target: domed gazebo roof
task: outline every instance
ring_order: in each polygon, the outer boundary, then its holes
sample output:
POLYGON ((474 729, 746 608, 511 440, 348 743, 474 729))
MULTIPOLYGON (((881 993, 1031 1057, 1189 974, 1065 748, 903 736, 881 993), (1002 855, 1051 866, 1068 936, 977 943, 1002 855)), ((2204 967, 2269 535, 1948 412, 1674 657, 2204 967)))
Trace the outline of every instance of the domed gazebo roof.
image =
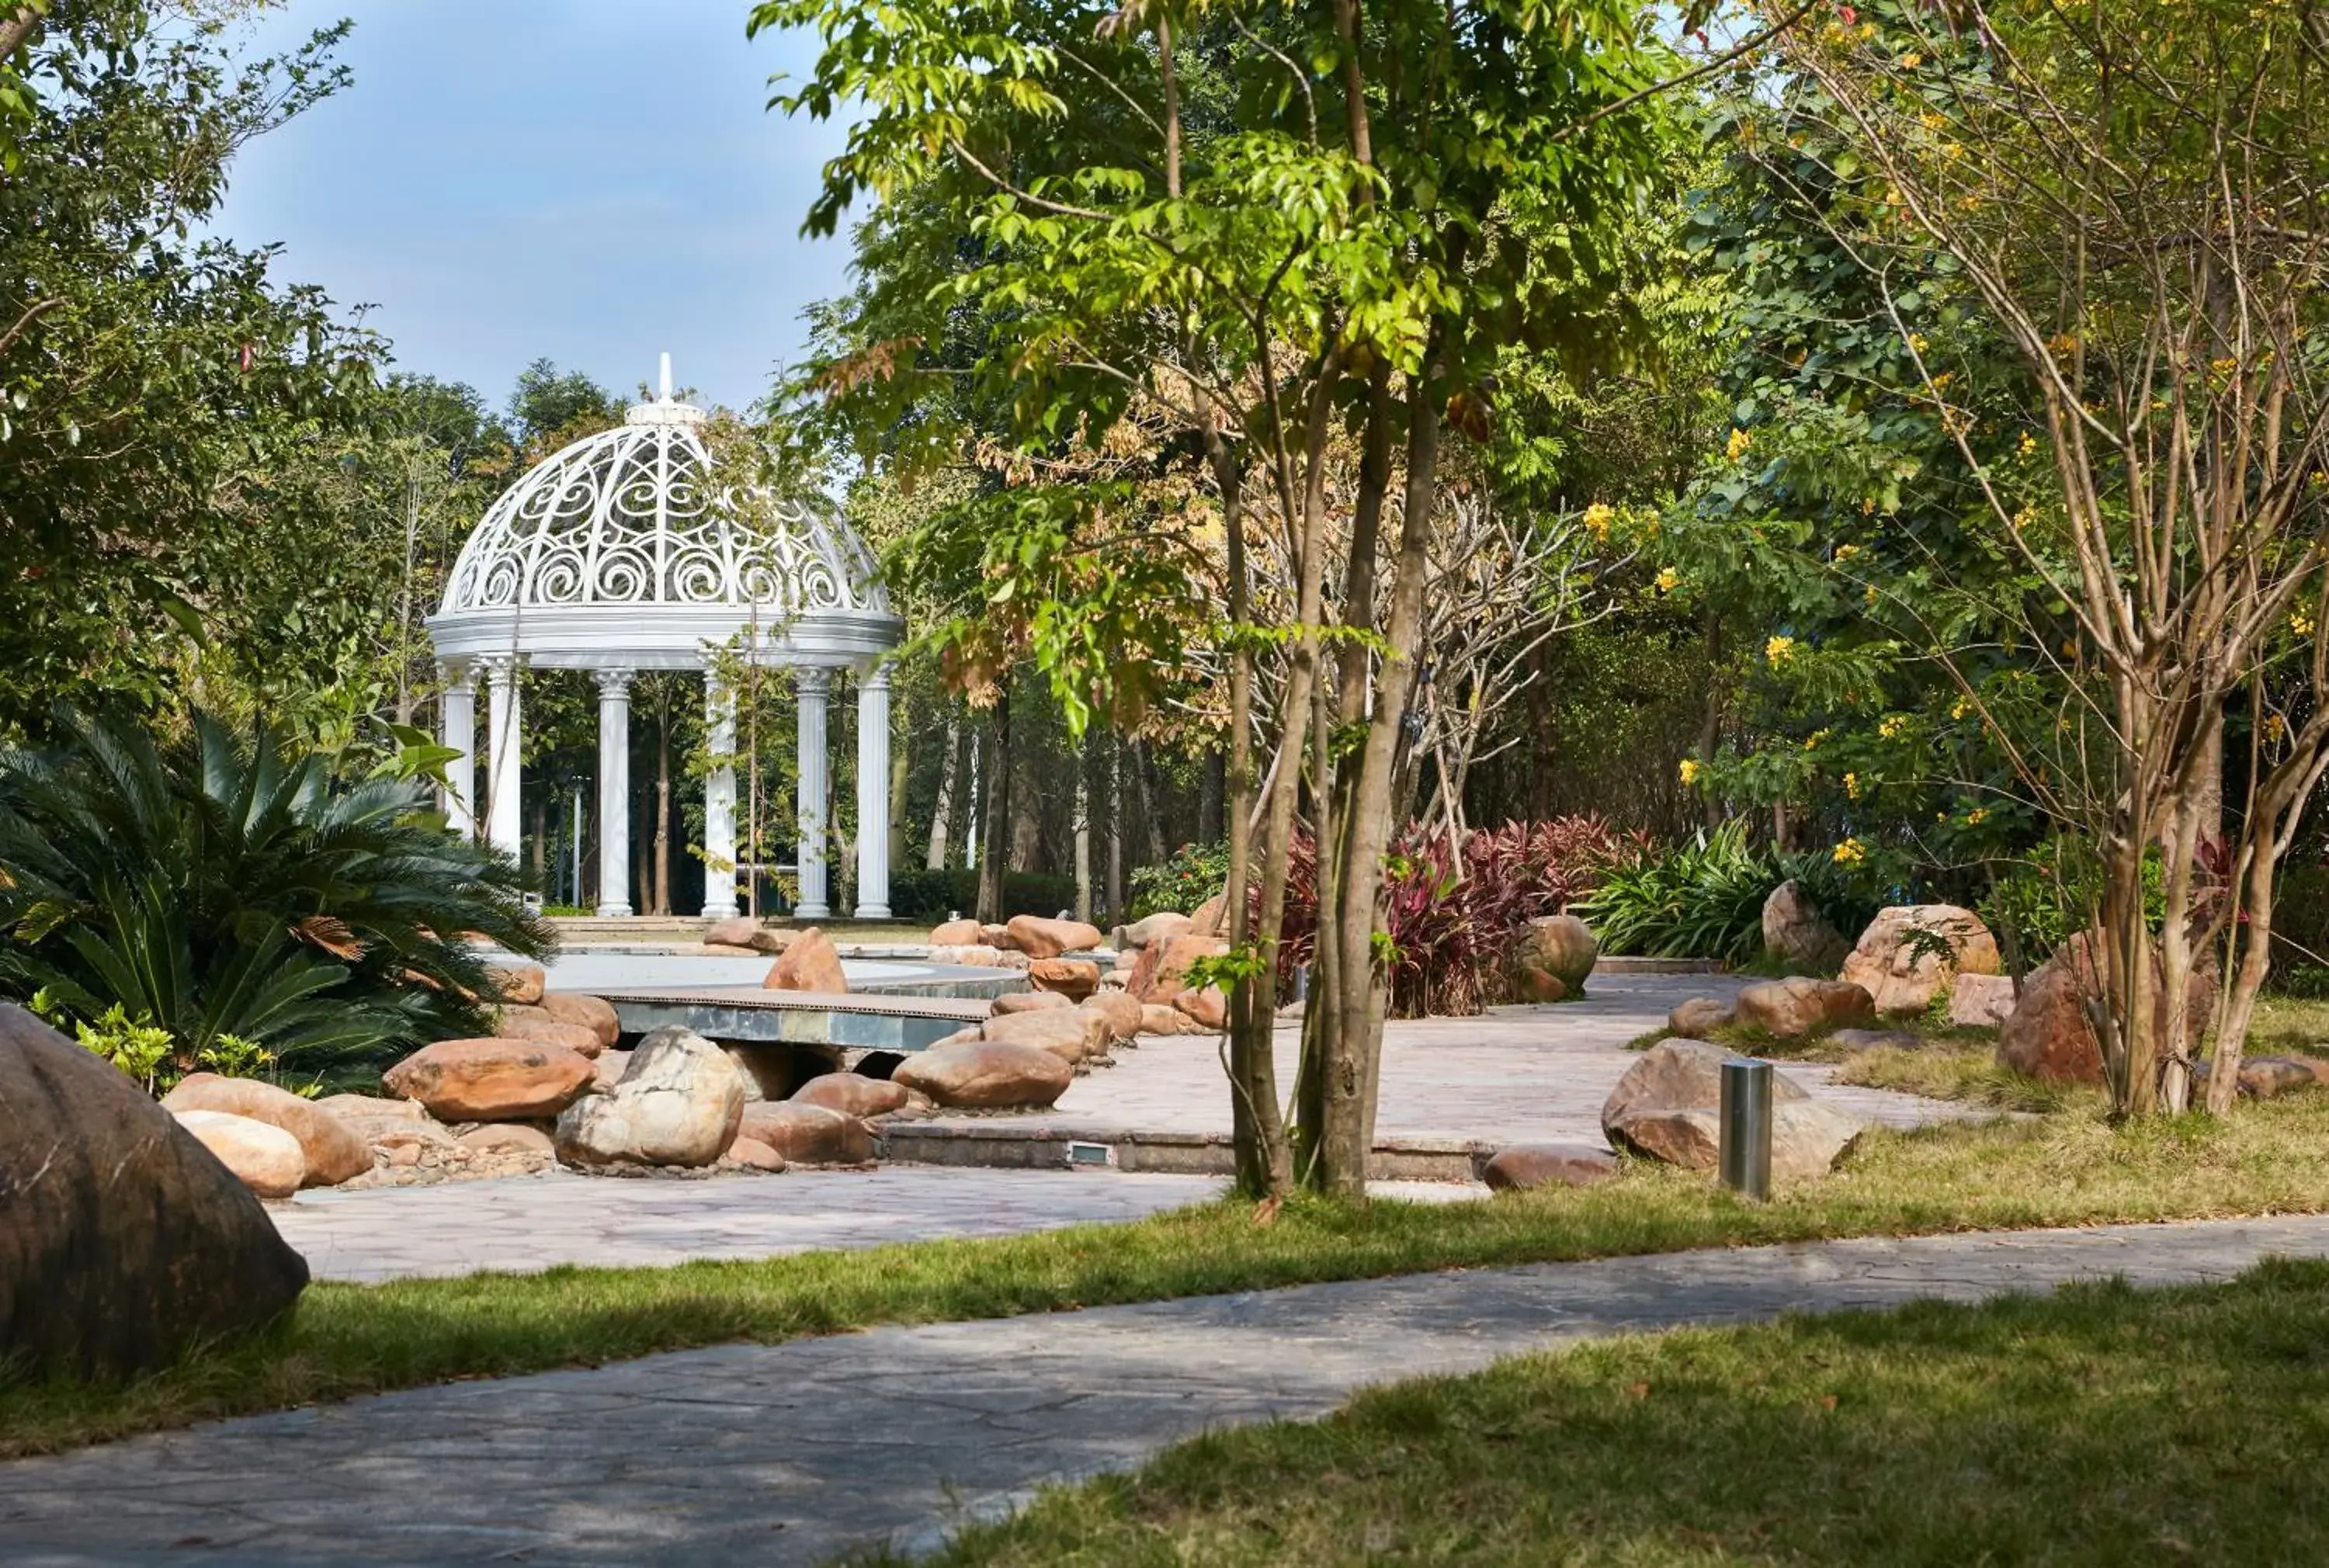
POLYGON ((870 553, 830 502, 782 501, 750 483, 727 483, 702 434, 705 412, 671 396, 667 357, 660 398, 631 408, 623 426, 578 440, 532 468, 495 502, 460 550, 440 610, 427 622, 439 657, 453 660, 522 653, 533 667, 665 668, 701 666, 706 644, 721 644, 751 627, 764 662, 835 665, 857 662, 898 644, 902 630, 873 574, 870 553))

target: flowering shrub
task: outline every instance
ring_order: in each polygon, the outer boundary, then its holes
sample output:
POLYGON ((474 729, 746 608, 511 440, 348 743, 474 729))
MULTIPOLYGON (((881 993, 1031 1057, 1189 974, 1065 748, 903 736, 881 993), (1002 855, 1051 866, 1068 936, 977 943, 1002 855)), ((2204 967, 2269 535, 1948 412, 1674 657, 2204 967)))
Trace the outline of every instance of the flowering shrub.
POLYGON ((1163 864, 1136 869, 1131 874, 1132 894, 1129 915, 1136 919, 1161 911, 1193 913, 1207 900, 1221 894, 1228 881, 1228 849, 1225 842, 1183 844, 1163 864))
MULTIPOLYGON (((1460 869, 1445 831, 1411 822, 1399 836, 1387 858, 1383 895, 1390 957, 1390 1016, 1468 1015, 1506 997, 1505 972, 1516 944, 1534 917, 1560 912, 1589 891, 1599 869, 1627 851, 1627 841, 1598 816, 1572 816, 1538 823, 1508 822, 1499 829, 1475 831, 1464 841, 1460 869)), ((1280 958, 1281 985, 1290 983, 1294 967, 1315 957, 1316 907, 1316 847, 1307 835, 1298 835, 1291 849, 1280 958)))

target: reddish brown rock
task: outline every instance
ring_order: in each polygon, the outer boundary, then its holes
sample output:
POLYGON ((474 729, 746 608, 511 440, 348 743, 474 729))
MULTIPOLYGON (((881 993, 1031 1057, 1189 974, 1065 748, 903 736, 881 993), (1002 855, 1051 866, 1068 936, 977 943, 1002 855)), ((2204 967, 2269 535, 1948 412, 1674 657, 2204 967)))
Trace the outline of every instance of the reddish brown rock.
POLYGON ((1216 937, 1193 932, 1145 949, 1127 983, 1128 992, 1145 1002, 1171 1002, 1176 994, 1186 987, 1186 971, 1198 959, 1227 952, 1226 944, 1216 937))
POLYGON ((439 1119, 451 1122, 532 1120, 557 1114, 589 1091, 597 1078, 591 1059, 566 1047, 540 1042, 495 1038, 440 1041, 412 1054, 383 1073, 382 1084, 391 1095, 417 1100, 439 1119))
MULTIPOLYGON (((1712 1169, 1719 1152, 1721 1066, 1732 1054, 1703 1042, 1669 1038, 1653 1047, 1630 1067, 1603 1105, 1601 1119, 1605 1132, 1615 1144, 1689 1169, 1712 1169)), ((1772 1173, 1779 1179, 1802 1179, 1825 1173, 1859 1137, 1862 1123, 1812 1099, 1800 1085, 1782 1073, 1773 1073, 1772 1173)))
POLYGON ((1011 917, 1004 928, 1020 949, 1037 960, 1056 958, 1066 953, 1088 951, 1100 946, 1104 936, 1098 927, 1085 922, 1022 915, 1011 917))
POLYGON ((2011 1014, 2017 1000, 2013 978, 2003 974, 1959 974, 1950 990, 1948 1021, 1956 1028, 2000 1028, 2011 1014))
POLYGON ((939 924, 932 929, 929 940, 931 945, 945 947, 977 945, 982 944, 983 925, 975 919, 958 919, 939 924))
POLYGON ((612 1047, 619 1038, 621 1030, 618 1016, 613 1005, 594 994, 547 990, 540 1005, 546 1014, 555 1021, 589 1028, 597 1038, 600 1048, 612 1047))
POLYGON ((1517 957, 1523 969, 1534 969, 1561 982, 1561 993, 1542 1000, 1558 1000, 1570 995, 1580 995, 1598 957, 1598 940, 1582 920, 1567 913, 1533 918, 1530 921, 1517 957))
POLYGON ((811 927, 799 934, 770 969, 763 982, 764 989, 834 994, 845 993, 849 987, 836 947, 818 927, 811 927))
POLYGON ((798 1101, 758 1103, 747 1107, 737 1135, 772 1148, 790 1166, 863 1165, 874 1159, 872 1132, 860 1118, 825 1106, 798 1101))
POLYGON ((1185 989, 1174 995, 1173 1006, 1194 1023, 1202 1031, 1213 1032, 1226 1028, 1227 997, 1217 986, 1200 989, 1185 989))
POLYGON ((1020 952, 1016 939, 1010 933, 1005 924, 985 924, 980 926, 979 943, 1007 952, 1020 952))
POLYGON ((258 1199, 143 1089, 102 1060, 19 1009, 0 1004, 0 1345, 26 1367, 81 1377, 124 1377, 168 1366, 187 1349, 259 1327, 289 1309, 307 1282, 307 1264, 283 1240, 258 1199))
POLYGON ((1072 1065, 1105 1054, 1111 1040, 1106 1018, 1072 1007, 989 1018, 981 1028, 982 1039, 1032 1046, 1053 1053, 1072 1065))
POLYGON ((231 1078, 203 1073, 185 1077, 161 1103, 167 1110, 215 1112, 252 1119, 280 1129, 297 1141, 301 1150, 305 1185, 334 1187, 372 1169, 371 1149, 362 1138, 337 1115, 316 1103, 259 1080, 231 1078))
POLYGON ((1735 1020, 1735 1010, 1732 1005, 1712 998, 1702 997, 1686 1000, 1670 1010, 1668 1024, 1669 1035, 1687 1038, 1702 1038, 1716 1029, 1730 1026, 1735 1020))
POLYGON ((495 1024, 497 1037, 511 1039, 535 1040, 563 1047, 586 1056, 595 1056, 605 1047, 598 1031, 583 1024, 559 1020, 541 1007, 510 1007, 497 1009, 495 1024))
POLYGON ((1057 957, 1032 959, 1028 969, 1030 982, 1039 989, 1058 993, 1078 1002, 1089 996, 1098 989, 1100 976, 1098 965, 1087 961, 1057 957))
POLYGON ((1190 933, 1193 923, 1188 915, 1172 911, 1161 911, 1150 915, 1122 928, 1118 934, 1121 949, 1137 953, 1138 950, 1190 933))
POLYGON ((768 926, 748 915, 737 915, 718 921, 705 930, 701 939, 705 945, 775 955, 786 951, 796 935, 790 930, 768 926))
POLYGON ((938 1046, 911 1056, 893 1072, 893 1081, 946 1108, 1041 1108, 1051 1105, 1073 1081, 1073 1066, 1055 1054, 1031 1046, 1002 1041, 979 1040, 938 1046))
POLYGON ((1766 953, 1787 964, 1824 972, 1836 969, 1850 950, 1851 944, 1837 931, 1798 882, 1791 878, 1774 889, 1763 905, 1759 923, 1766 953))
POLYGON ((1825 1029, 1867 1024, 1877 1015, 1872 997, 1859 984, 1798 976, 1751 984, 1740 991, 1733 1012, 1737 1024, 1762 1030, 1776 1038, 1795 1039, 1825 1029))
POLYGON ((1617 1158, 1608 1151, 1581 1144, 1513 1145, 1499 1150, 1482 1169, 1482 1178, 1492 1190, 1524 1190, 1545 1186, 1581 1187, 1597 1184, 1617 1174, 1617 1158))
POLYGON ((790 1103, 814 1105, 859 1118, 890 1114, 905 1108, 908 1097, 906 1087, 892 1081, 865 1077, 853 1073, 830 1073, 813 1077, 793 1093, 790 1103))
POLYGON ((476 1152, 525 1155, 548 1160, 554 1155, 552 1137, 538 1126, 522 1123, 493 1123, 476 1127, 458 1135, 456 1141, 459 1147, 476 1152))
POLYGON ((538 1003, 544 992, 547 974, 540 965, 525 964, 490 967, 487 972, 488 981, 495 999, 505 1003, 527 1007, 538 1003))
MULTIPOLYGON (((2087 999, 2100 999, 2106 987, 2091 952, 2095 946, 2090 933, 2074 934, 2048 961, 2024 978, 2021 998, 2000 1028, 1997 1059, 2004 1066, 2041 1079, 2100 1085, 2106 1083, 2103 1056, 2086 1009, 2087 999)), ((2190 976, 2185 1012, 2186 1049, 2195 1054, 2213 1009, 2215 988, 2211 976, 2196 971, 2190 976)), ((2159 1049, 2164 1050, 2167 1020, 2164 986, 2154 978, 2153 1014, 2159 1031, 2159 1049)))
POLYGON ((1141 1034, 1155 1036, 1173 1036, 1199 1031, 1195 1022, 1169 1003, 1144 1003, 1141 1007, 1141 1034))
POLYGON ((1994 974, 2001 969, 1997 945, 1985 925, 1969 909, 1946 905, 1891 906, 1880 911, 1844 961, 1839 979, 1860 985, 1871 994, 1878 1011, 1887 1014, 1921 1011, 1960 974, 1994 974))
POLYGON ((1061 992, 1051 991, 1032 991, 1001 996, 995 1000, 989 1011, 995 1016, 1006 1016, 1014 1013, 1073 1007, 1075 1000, 1061 992))
POLYGON ((999 949, 984 943, 954 946, 933 946, 929 953, 929 961, 935 964, 950 964, 972 967, 993 968, 1005 967, 1005 954, 999 949))
POLYGON ((1517 962, 1512 972, 1512 982, 1516 999, 1524 1002, 1549 1003, 1567 1000, 1570 993, 1567 983, 1538 963, 1524 958, 1517 962))
POLYGON ((1142 1032, 1145 1010, 1143 1005, 1122 991, 1101 991, 1082 1004, 1085 1010, 1098 1015, 1105 1022, 1110 1040, 1118 1043, 1131 1040, 1142 1032))
POLYGON ((1226 934, 1225 916, 1226 909, 1224 896, 1217 895, 1202 902, 1191 915, 1190 934, 1217 937, 1226 934))
POLYGON ((248 1117, 217 1111, 179 1110, 171 1114, 258 1197, 278 1199, 289 1197, 306 1183, 306 1163, 297 1138, 278 1127, 248 1117))
POLYGON ((785 1160, 777 1150, 755 1140, 740 1137, 728 1150, 726 1159, 740 1167, 766 1173, 781 1173, 787 1168, 785 1160))

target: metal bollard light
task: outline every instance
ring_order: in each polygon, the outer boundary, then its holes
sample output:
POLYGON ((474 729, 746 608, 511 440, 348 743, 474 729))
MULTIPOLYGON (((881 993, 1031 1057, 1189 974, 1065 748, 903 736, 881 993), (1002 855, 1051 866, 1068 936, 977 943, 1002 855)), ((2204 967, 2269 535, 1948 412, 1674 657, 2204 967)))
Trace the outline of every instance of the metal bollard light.
POLYGON ((1769 1197, 1772 1131, 1772 1066, 1767 1060, 1733 1056, 1721 1065, 1719 1130, 1719 1175, 1721 1183, 1752 1199, 1764 1200, 1769 1197))

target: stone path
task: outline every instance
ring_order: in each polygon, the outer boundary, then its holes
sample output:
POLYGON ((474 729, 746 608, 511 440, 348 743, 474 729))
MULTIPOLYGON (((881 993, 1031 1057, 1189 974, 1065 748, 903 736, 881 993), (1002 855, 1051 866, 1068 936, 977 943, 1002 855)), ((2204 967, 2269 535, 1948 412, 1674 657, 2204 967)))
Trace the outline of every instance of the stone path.
MULTIPOLYGON (((1504 1007, 1476 1018, 1393 1021, 1386 1026, 1377 1132, 1381 1141, 1466 1142, 1579 1141, 1602 1146, 1599 1109, 1636 1056, 1623 1046, 1663 1024, 1674 1004, 1693 996, 1730 996, 1747 981, 1730 975, 1596 975, 1583 1000, 1552 1006, 1504 1007)), ((1022 1115, 932 1118, 923 1127, 1063 1129, 1101 1137, 1129 1131, 1229 1133, 1231 1109, 1212 1037, 1144 1037, 1136 1049, 1118 1052, 1115 1066, 1078 1078, 1052 1109, 1022 1115)), ((1967 1116, 1966 1107, 1891 1092, 1833 1084, 1830 1066, 1787 1063, 1783 1071, 1818 1089, 1820 1098, 1851 1113, 1901 1127, 1967 1116)), ((1276 1052, 1280 1085, 1292 1084, 1298 1042, 1295 1030, 1280 1029, 1276 1052)))
MULTIPOLYGON (((751 1259, 818 1249, 868 1247, 896 1242, 1012 1235, 1078 1224, 1123 1222, 1207 1199, 1226 1185, 1215 1177, 1089 1171, 1040 1171, 892 1166, 869 1171, 792 1171, 771 1177, 729 1175, 706 1179, 587 1178, 570 1173, 348 1192, 316 1189, 269 1208, 282 1235, 306 1257, 316 1278, 369 1282, 403 1277, 454 1277, 483 1270, 524 1272, 566 1263, 603 1267, 664 1266, 696 1259, 751 1259)), ((1432 1183, 1377 1183, 1378 1196, 1427 1200, 1482 1196, 1485 1188, 1432 1183)))
POLYGON ((444 1386, 212 1425, 0 1468, 0 1562, 40 1568, 152 1563, 254 1565, 439 1563, 809 1564, 885 1538, 909 1550, 929 1545, 963 1517, 992 1516, 1042 1484, 1135 1465, 1166 1444, 1213 1426, 1324 1413, 1370 1382, 1478 1368, 1500 1356, 1621 1332, 1763 1319, 1786 1311, 1881 1308, 1929 1296, 1967 1300, 2115 1273, 2153 1286, 2223 1278, 2273 1253, 2329 1256, 2329 1217, 1855 1241, 1419 1276, 661 1356, 600 1369, 444 1386))

